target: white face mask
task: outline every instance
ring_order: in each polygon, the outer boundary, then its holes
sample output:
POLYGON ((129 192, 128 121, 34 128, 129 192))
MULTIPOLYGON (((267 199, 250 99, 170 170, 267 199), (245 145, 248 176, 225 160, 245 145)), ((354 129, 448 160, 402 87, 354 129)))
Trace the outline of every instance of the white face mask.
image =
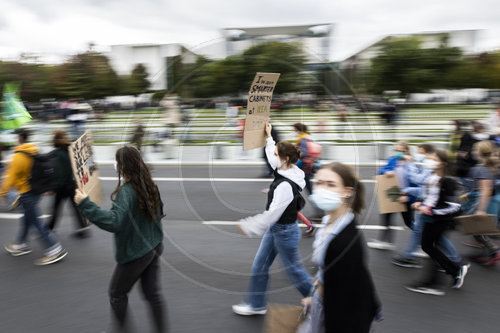
POLYGON ((114 170, 117 174, 118 173, 117 164, 118 163, 114 162, 114 170))
POLYGON ((422 163, 425 159, 425 154, 420 154, 418 153, 414 155, 414 158, 415 162, 420 163, 422 163))
POLYGON ((342 199, 339 193, 323 189, 315 189, 309 197, 309 200, 316 206, 320 209, 326 212, 334 211, 342 205, 342 199))
POLYGON ((277 169, 279 169, 282 165, 282 163, 278 156, 277 156, 273 154, 270 157, 269 155, 268 161, 272 168, 277 169))
POLYGON ((427 168, 431 170, 435 170, 439 167, 440 163, 434 160, 430 159, 424 159, 423 164, 424 168, 427 168))

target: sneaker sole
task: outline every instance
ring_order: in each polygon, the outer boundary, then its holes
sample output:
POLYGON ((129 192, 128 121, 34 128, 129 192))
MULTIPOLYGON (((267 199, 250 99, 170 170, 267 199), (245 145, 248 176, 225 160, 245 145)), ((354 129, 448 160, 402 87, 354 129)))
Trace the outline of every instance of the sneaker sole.
POLYGON ((51 261, 43 262, 39 262, 35 261, 35 265, 39 265, 40 266, 52 264, 57 262, 63 259, 68 253, 67 251, 63 251, 65 252, 61 254, 52 260, 51 261))
POLYGON ((233 308, 233 312, 236 314, 243 316, 261 315, 265 315, 267 312, 267 310, 262 310, 249 312, 245 312, 236 310, 233 308))
POLYGON ((437 296, 444 296, 445 294, 445 292, 441 291, 435 292, 427 291, 410 287, 406 286, 405 288, 410 291, 423 294, 437 296))
POLYGON ((30 250, 18 251, 20 250, 12 250, 6 247, 3 248, 7 251, 7 252, 13 256, 20 256, 28 254, 32 252, 31 248, 30 250))
POLYGON ((400 267, 409 268, 422 268, 422 265, 410 264, 406 264, 394 261, 391 261, 392 263, 393 264, 400 267))

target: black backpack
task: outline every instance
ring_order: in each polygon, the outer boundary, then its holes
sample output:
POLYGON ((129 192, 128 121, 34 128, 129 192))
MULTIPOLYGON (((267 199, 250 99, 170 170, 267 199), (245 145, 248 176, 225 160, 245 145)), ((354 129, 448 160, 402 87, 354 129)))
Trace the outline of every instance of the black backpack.
POLYGON ((26 152, 20 151, 22 153, 32 158, 33 160, 33 164, 31 170, 31 175, 30 180, 31 191, 36 194, 41 194, 47 192, 52 191, 56 189, 56 184, 55 161, 53 153, 41 154, 30 154, 26 152))

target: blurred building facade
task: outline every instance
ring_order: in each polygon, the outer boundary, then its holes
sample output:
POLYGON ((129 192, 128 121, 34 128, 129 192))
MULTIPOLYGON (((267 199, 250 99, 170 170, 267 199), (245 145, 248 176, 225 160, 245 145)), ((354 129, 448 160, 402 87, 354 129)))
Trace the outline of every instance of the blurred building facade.
POLYGON ((112 66, 118 75, 129 75, 137 64, 141 64, 145 66, 148 74, 148 79, 151 83, 150 90, 169 90, 174 81, 173 76, 173 67, 174 61, 180 61, 183 63, 195 63, 197 55, 181 44, 133 44, 131 45, 112 45, 111 50, 108 55, 112 66))
POLYGON ((225 49, 225 56, 229 56, 241 53, 247 49, 259 43, 271 41, 290 42, 297 42, 302 48, 307 57, 307 62, 312 63, 329 62, 330 57, 331 35, 333 28, 333 24, 317 24, 289 26, 262 27, 244 28, 226 28, 221 30, 224 37, 225 49))

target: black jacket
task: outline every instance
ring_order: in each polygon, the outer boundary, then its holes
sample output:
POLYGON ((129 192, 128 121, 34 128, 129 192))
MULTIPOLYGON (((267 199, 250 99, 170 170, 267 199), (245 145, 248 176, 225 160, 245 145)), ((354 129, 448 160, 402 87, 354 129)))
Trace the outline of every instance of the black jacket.
POLYGON ((381 306, 369 271, 365 259, 365 241, 361 234, 356 227, 356 223, 354 219, 350 224, 343 229, 331 242, 328 246, 325 258, 324 281, 324 295, 323 300, 325 320, 325 333, 368 333, 375 316, 380 310, 381 306))

